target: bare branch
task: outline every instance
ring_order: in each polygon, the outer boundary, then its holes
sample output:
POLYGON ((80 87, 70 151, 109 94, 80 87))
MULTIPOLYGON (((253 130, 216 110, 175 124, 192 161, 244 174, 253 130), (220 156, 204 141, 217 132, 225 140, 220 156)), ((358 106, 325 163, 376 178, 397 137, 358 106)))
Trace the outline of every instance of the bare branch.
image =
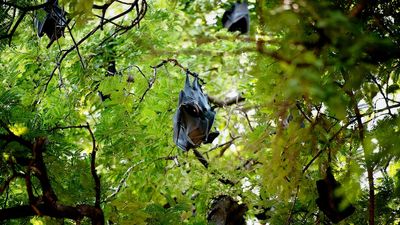
POLYGON ((82 65, 82 68, 86 68, 85 64, 79 50, 79 47, 78 47, 74 37, 72 33, 72 31, 69 25, 68 26, 68 22, 67 21, 66 26, 68 30, 72 40, 74 44, 77 51, 77 53, 79 57, 80 61, 82 65))
POLYGON ((379 90, 379 91, 383 97, 385 101, 386 105, 388 109, 389 114, 392 116, 393 116, 393 115, 389 107, 389 101, 387 97, 384 92, 382 87, 377 80, 371 73, 370 76, 372 80, 377 86, 379 90))
POLYGON ((292 219, 293 213, 294 208, 297 201, 298 194, 300 189, 300 187, 301 186, 297 185, 296 192, 291 208, 289 212, 289 215, 286 222, 286 225, 289 225, 290 224, 292 219))
POLYGON ((9 39, 9 45, 11 45, 12 38, 23 19, 24 19, 28 12, 37 10, 52 4, 56 1, 52 0, 42 4, 29 6, 23 6, 16 4, 12 2, 1 0, 0 4, 7 6, 14 9, 13 10, 13 15, 12 19, 10 23, 10 27, 7 30, 6 34, 2 35, 0 35, 0 40, 3 39, 9 39), (15 15, 16 17, 16 13, 17 9, 20 13, 18 14, 20 14, 16 22, 14 24, 15 15))
MULTIPOLYGON (((138 108, 140 104, 141 103, 142 103, 145 97, 148 92, 152 87, 154 83, 155 82, 157 77, 156 68, 153 68, 153 77, 148 80, 147 79, 148 85, 148 86, 140 98, 138 103, 136 105, 134 109, 136 111, 138 108)), ((142 74, 144 78, 146 78, 144 74, 141 71, 139 67, 136 68, 138 68, 140 73, 142 74)))
POLYGON ((126 186, 126 181, 129 177, 130 175, 132 170, 136 167, 144 162, 144 160, 140 160, 140 161, 129 167, 123 175, 122 178, 119 183, 117 187, 116 187, 114 192, 105 198, 102 202, 107 202, 109 201, 117 195, 121 190, 123 186, 126 186))
POLYGON ((317 153, 303 169, 302 172, 305 173, 305 172, 311 165, 320 155, 323 151, 325 151, 331 142, 341 133, 343 129, 347 128, 347 127, 357 121, 354 119, 352 120, 351 120, 346 124, 341 127, 335 134, 330 137, 325 146, 320 150, 317 153))
POLYGON ((157 69, 161 67, 162 66, 166 65, 167 63, 171 63, 175 66, 179 67, 180 68, 190 75, 194 77, 197 77, 204 85, 205 81, 200 78, 199 78, 197 73, 191 71, 186 67, 179 63, 177 59, 169 58, 162 61, 162 62, 155 66, 152 66, 153 69, 157 69))
MULTIPOLYGON (((32 156, 32 162, 30 166, 33 175, 37 177, 42 191, 42 196, 36 197, 33 195, 30 172, 25 175, 15 174, 6 181, 5 187, 16 177, 25 177, 25 181, 29 200, 29 205, 15 206, 13 207, 0 209, 0 221, 10 219, 27 217, 36 215, 43 216, 48 216, 58 218, 67 218, 75 220, 80 220, 84 217, 89 217, 92 221, 92 225, 104 225, 104 217, 102 209, 100 207, 100 187, 99 183, 100 181, 98 177, 95 182, 96 186, 96 205, 92 206, 84 204, 83 205, 71 206, 60 204, 56 195, 51 185, 46 166, 44 162, 43 155, 47 139, 43 137, 38 137, 31 146, 32 156)), ((96 147, 94 136, 88 124, 87 123, 87 128, 91 135, 95 149, 96 147)), ((95 172, 93 169, 95 155, 92 154, 91 169, 95 172)), ((72 127, 70 127, 64 129, 73 128, 72 127)))
POLYGON ((217 107, 224 107, 229 106, 234 104, 238 104, 240 102, 244 101, 245 99, 241 94, 237 94, 239 95, 229 98, 228 98, 224 100, 220 100, 215 97, 211 96, 208 96, 208 100, 212 103, 217 107))
MULTIPOLYGON (((303 116, 308 122, 312 123, 311 117, 310 119, 309 116, 307 116, 305 112, 303 110, 298 102, 297 101, 296 106, 303 116)), ((319 113, 319 110, 318 111, 319 113)))
POLYGON ((240 110, 240 112, 244 114, 245 117, 251 131, 254 131, 254 129, 253 125, 252 125, 249 117, 246 111, 244 110, 240 110))
POLYGON ((87 129, 87 125, 74 125, 72 126, 67 126, 63 127, 57 126, 48 130, 49 131, 51 132, 57 130, 73 129, 87 129))
POLYGON ((6 132, 9 134, 0 134, 0 139, 4 140, 8 143, 13 142, 13 141, 17 142, 22 145, 30 149, 32 148, 32 144, 28 141, 19 136, 16 135, 9 129, 7 124, 0 120, 0 127, 1 127, 6 130, 6 132))
POLYGON ((91 170, 92 176, 94 180, 95 186, 95 206, 96 208, 100 208, 100 202, 101 192, 100 179, 97 173, 96 168, 96 155, 97 149, 96 140, 94 134, 91 129, 89 123, 87 123, 87 129, 89 132, 92 139, 92 149, 93 147, 91 154, 91 170))
POLYGON ((193 151, 196 157, 203 166, 207 169, 209 164, 208 162, 204 157, 198 150, 194 149, 193 150, 193 151))
POLYGON ((236 136, 238 137, 234 137, 230 140, 224 143, 218 145, 214 147, 213 147, 207 151, 206 150, 206 154, 219 148, 227 146, 228 148, 232 145, 235 140, 241 137, 242 136, 236 136))

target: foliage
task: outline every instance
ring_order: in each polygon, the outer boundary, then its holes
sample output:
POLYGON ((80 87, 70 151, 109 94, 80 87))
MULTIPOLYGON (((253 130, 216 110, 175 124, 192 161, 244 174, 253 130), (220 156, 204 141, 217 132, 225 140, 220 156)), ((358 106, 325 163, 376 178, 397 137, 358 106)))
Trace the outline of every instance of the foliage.
MULTIPOLYGON (((315 182, 323 178, 327 167, 331 166, 336 179, 342 184, 338 194, 345 195, 344 205, 351 203, 357 210, 342 224, 395 224, 400 222, 400 170, 399 131, 400 18, 398 1, 249 1, 251 28, 248 36, 227 32, 220 23, 223 12, 231 4, 226 1, 125 1, 139 3, 131 7, 118 1, 97 0, 93 1, 69 0, 60 1, 71 20, 64 36, 47 49, 48 39, 37 37, 33 24, 34 7, 45 2, 18 0, 0 2, 0 82, 0 220, 7 208, 32 204, 32 198, 45 195, 41 175, 36 176, 35 147, 41 140, 44 147, 43 158, 50 183, 60 205, 76 207, 92 206, 104 213, 105 221, 115 224, 206 224, 211 200, 219 195, 228 195, 248 206, 247 221, 257 221, 256 215, 265 214, 268 224, 330 224, 329 220, 318 208, 315 201, 318 197, 315 182), (210 164, 206 169, 193 152, 183 153, 173 143, 172 119, 184 80, 185 69, 198 73, 205 82, 203 88, 217 108, 216 127, 222 134, 210 145, 204 145, 197 149, 210 164), (108 65, 115 60, 117 74, 110 75, 108 65), (114 15, 123 15, 111 22, 114 15)), ((7 224, 59 224, 62 218, 20 216, 1 222, 7 224)), ((80 221, 85 224, 95 221, 85 214, 85 219, 65 217, 65 225, 80 221)))

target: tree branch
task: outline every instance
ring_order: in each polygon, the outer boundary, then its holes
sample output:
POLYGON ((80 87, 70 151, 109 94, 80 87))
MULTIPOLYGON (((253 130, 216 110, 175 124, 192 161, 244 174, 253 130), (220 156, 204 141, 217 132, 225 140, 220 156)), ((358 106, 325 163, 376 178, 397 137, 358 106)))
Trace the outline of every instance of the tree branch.
POLYGON ((126 185, 126 181, 128 178, 132 170, 133 169, 144 162, 144 160, 140 160, 140 161, 129 167, 123 175, 123 176, 118 185, 115 189, 115 191, 104 199, 102 202, 107 202, 111 199, 115 197, 121 190, 124 185, 126 185))
POLYGON ((100 202, 101 192, 100 179, 97 173, 96 168, 96 155, 97 149, 96 140, 92 131, 90 127, 89 123, 87 123, 87 129, 89 132, 92 139, 92 145, 93 147, 91 155, 91 170, 92 176, 94 180, 95 186, 95 207, 100 209, 100 202))
POLYGON ((356 116, 356 120, 358 125, 359 136, 361 145, 363 147, 365 160, 366 160, 367 175, 369 187, 369 202, 368 206, 369 214, 369 225, 374 225, 375 223, 375 199, 373 170, 373 166, 372 162, 371 157, 372 152, 366 149, 365 140, 365 133, 364 135, 365 130, 364 126, 362 122, 362 116, 358 107, 356 99, 353 92, 351 91, 347 91, 346 93, 348 94, 351 99, 356 116))
POLYGON ((224 100, 220 100, 215 97, 211 96, 208 96, 208 100, 212 103, 217 107, 224 107, 229 106, 234 104, 238 104, 240 102, 244 101, 245 99, 241 94, 237 94, 239 95, 229 98, 228 98, 224 100))
MULTIPOLYGON (((69 48, 70 49, 63 50, 63 53, 57 61, 56 65, 53 69, 47 81, 44 86, 44 92, 46 92, 49 84, 53 77, 58 67, 66 57, 70 53, 88 39, 106 24, 111 23, 116 20, 126 15, 135 9, 139 4, 139 0, 134 0, 136 2, 130 3, 130 7, 121 13, 111 18, 105 20, 101 22, 94 28, 78 41, 74 41, 74 45, 69 48)), ((147 4, 146 0, 141 1, 141 9, 136 17, 129 26, 121 26, 112 34, 107 37, 99 44, 100 46, 106 41, 110 38, 118 34, 122 35, 122 34, 131 29, 139 23, 144 17, 147 11, 147 4)))
POLYGON ((93 225, 104 225, 104 219, 101 219, 102 214, 101 210, 97 209, 92 206, 83 204, 74 207, 61 204, 56 204, 56 206, 52 207, 47 204, 41 202, 36 204, 30 205, 25 205, 17 206, 0 210, 0 221, 28 217, 38 215, 38 211, 40 214, 40 216, 48 216, 56 218, 66 218, 74 220, 81 220, 84 216, 91 218, 93 225))
POLYGON ((28 141, 19 136, 16 135, 11 131, 6 123, 0 120, 0 127, 1 127, 6 130, 6 132, 9 134, 0 134, 0 139, 4 140, 8 143, 12 142, 16 142, 30 149, 32 148, 32 144, 28 141))
POLYGON ((0 195, 3 194, 4 191, 8 189, 10 183, 16 178, 22 178, 24 177, 23 174, 15 173, 13 173, 10 177, 6 179, 2 187, 0 187, 0 195))
POLYGON ((209 164, 207 160, 204 157, 198 150, 194 149, 193 150, 194 154, 201 164, 207 169, 209 164))
MULTIPOLYGON (((91 171, 95 181, 96 201, 94 206, 84 204, 75 206, 70 206, 58 203, 58 198, 51 185, 46 166, 43 158, 43 154, 47 140, 45 137, 39 137, 35 139, 34 143, 27 146, 31 146, 32 156, 32 161, 29 167, 30 169, 26 175, 14 173, 11 177, 7 179, 4 185, 2 186, 0 194, 6 190, 10 182, 17 177, 24 177, 29 201, 29 205, 16 206, 8 208, 0 209, 0 221, 10 219, 27 217, 36 215, 41 216, 48 216, 58 218, 67 218, 75 220, 80 220, 84 217, 87 217, 91 219, 93 225, 104 225, 104 217, 102 209, 100 207, 100 180, 96 173, 95 166, 95 155, 97 148, 93 133, 88 123, 85 127, 85 125, 52 128, 52 130, 59 129, 82 128, 86 128, 89 132, 92 138, 93 145, 93 149, 91 161, 91 171), (35 197, 33 193, 31 179, 31 173, 38 178, 40 186, 42 190, 42 196, 35 197)), ((0 125, 9 132, 11 132, 5 124, 1 123, 0 125)))
POLYGON ((203 79, 199 78, 198 74, 189 70, 188 68, 183 66, 183 65, 179 63, 177 59, 169 58, 168 59, 162 60, 162 62, 155 66, 152 66, 153 69, 157 69, 161 67, 162 66, 166 65, 167 63, 171 63, 175 66, 179 67, 180 68, 190 75, 194 77, 197 77, 203 84, 205 83, 203 79))

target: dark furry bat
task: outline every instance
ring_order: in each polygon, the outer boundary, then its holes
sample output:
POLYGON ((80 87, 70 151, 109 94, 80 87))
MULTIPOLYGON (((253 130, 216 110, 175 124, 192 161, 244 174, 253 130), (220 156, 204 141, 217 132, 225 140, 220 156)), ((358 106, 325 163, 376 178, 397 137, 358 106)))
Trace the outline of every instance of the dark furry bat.
POLYGON ((319 197, 316 201, 317 204, 320 209, 333 223, 337 223, 354 213, 355 209, 352 205, 349 205, 342 209, 341 210, 340 205, 343 200, 343 196, 336 196, 335 191, 340 187, 340 183, 336 181, 331 171, 331 167, 328 167, 325 178, 317 181, 316 183, 319 197))
POLYGON ((38 36, 41 37, 45 34, 47 35, 50 40, 50 42, 47 46, 48 49, 52 44, 55 41, 64 35, 64 31, 66 26, 68 22, 66 18, 66 12, 59 7, 57 1, 55 1, 54 4, 47 6, 43 8, 46 14, 44 17, 40 17, 39 14, 36 15, 35 22, 36 27, 38 31, 38 36))
POLYGON ((250 21, 249 14, 248 6, 246 2, 242 3, 236 3, 228 10, 223 14, 222 21, 223 26, 229 30, 231 32, 239 31, 243 34, 244 34, 248 33, 249 29, 249 25, 250 21))
POLYGON ((173 120, 174 124, 174 141, 178 147, 185 151, 200 146, 201 143, 210 143, 219 135, 218 131, 214 132, 210 132, 216 114, 214 110, 210 107, 207 96, 203 92, 197 76, 195 76, 192 86, 190 84, 189 73, 187 73, 184 89, 180 92, 178 108, 173 120))

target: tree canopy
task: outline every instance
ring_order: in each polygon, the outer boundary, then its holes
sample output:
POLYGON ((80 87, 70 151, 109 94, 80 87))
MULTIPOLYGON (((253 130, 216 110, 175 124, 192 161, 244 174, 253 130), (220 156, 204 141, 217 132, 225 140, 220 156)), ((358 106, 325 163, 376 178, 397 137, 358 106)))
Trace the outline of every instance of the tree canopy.
POLYGON ((330 224, 336 222, 323 207, 353 211, 339 220, 339 224, 400 224, 400 60, 400 2, 395 0, 332 0, 247 0, 251 28, 247 34, 228 31, 221 22, 224 13, 236 1, 218 0, 199 1, 193 0, 58 0, 0 0, 0 224, 9 224, 233 224, 330 224), (184 152, 175 145, 173 138, 173 118, 178 106, 178 96, 184 85, 186 73, 200 78, 203 90, 216 113, 213 129, 221 133, 212 143, 184 152), (53 25, 60 32, 49 45, 51 37, 38 33, 37 27, 55 3, 66 13, 62 23, 53 25), (227 221, 218 223, 218 207, 229 207, 224 213, 231 213, 227 221))

